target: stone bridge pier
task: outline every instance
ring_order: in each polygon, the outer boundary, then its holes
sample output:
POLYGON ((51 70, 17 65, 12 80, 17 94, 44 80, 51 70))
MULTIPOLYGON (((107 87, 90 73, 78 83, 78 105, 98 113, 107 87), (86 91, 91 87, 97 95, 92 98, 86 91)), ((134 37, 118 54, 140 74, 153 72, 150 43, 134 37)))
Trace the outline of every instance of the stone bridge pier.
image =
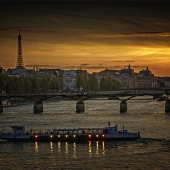
POLYGON ((39 101, 40 102, 35 102, 34 105, 34 113, 42 113, 43 111, 43 103, 39 101))
POLYGON ((165 105, 165 111, 166 113, 170 113, 170 100, 166 100, 165 105))
POLYGON ((76 104, 76 113, 83 113, 85 110, 84 103, 81 99, 81 101, 78 101, 76 104))
POLYGON ((3 113, 3 105, 1 100, 0 103, 0 113, 3 113))
POLYGON ((127 112, 127 102, 125 101, 121 101, 120 106, 120 111, 121 113, 126 112, 127 112))

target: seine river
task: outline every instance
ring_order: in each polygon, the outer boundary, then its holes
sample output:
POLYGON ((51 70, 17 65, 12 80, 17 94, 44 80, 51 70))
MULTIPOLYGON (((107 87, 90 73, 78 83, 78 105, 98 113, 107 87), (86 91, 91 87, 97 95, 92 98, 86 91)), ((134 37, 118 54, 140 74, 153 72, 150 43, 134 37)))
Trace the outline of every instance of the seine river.
POLYGON ((89 100, 85 101, 85 113, 76 113, 76 101, 52 101, 44 102, 44 113, 33 114, 33 104, 22 105, 15 107, 8 107, 4 108, 4 112, 0 114, 0 128, 12 125, 25 125, 29 131, 29 129, 33 129, 38 132, 41 131, 48 131, 58 127, 64 128, 85 127, 106 127, 109 121, 113 126, 118 123, 118 129, 122 129, 123 125, 129 132, 136 132, 140 131, 142 137, 139 140, 131 142, 86 142, 82 143, 74 142, 54 142, 16 143, 0 141, 0 170, 22 170, 26 169, 45 170, 49 169, 74 170, 89 170, 100 169, 104 170, 125 169, 133 169, 146 170, 150 169, 159 170, 165 170, 170 169, 170 114, 165 114, 165 102, 153 100, 151 97, 144 97, 142 98, 136 98, 127 101, 127 105, 128 109, 127 113, 119 113, 120 102, 116 100, 89 100))

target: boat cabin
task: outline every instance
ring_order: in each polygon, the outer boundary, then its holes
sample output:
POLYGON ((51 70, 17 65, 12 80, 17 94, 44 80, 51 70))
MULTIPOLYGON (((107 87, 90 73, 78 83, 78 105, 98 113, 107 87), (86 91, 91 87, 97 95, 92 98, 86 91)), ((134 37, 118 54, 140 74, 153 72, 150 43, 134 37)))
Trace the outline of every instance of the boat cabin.
POLYGON ((116 127, 106 127, 105 130, 106 135, 107 134, 111 134, 117 132, 117 125, 114 126, 116 127))
POLYGON ((53 132, 55 133, 53 134, 102 134, 104 130, 104 128, 55 128, 53 132))
POLYGON ((12 130, 13 128, 14 134, 15 135, 21 135, 25 134, 25 126, 11 126, 12 130))

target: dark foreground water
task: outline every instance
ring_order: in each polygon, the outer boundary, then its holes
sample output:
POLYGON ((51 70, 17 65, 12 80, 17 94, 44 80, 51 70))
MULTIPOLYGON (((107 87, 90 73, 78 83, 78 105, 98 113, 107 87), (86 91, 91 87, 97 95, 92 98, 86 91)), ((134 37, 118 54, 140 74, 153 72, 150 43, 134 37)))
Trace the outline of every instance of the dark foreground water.
POLYGON ((166 170, 170 169, 170 114, 165 114, 164 101, 158 102, 148 97, 143 97, 128 101, 128 113, 119 113, 120 101, 110 100, 91 100, 85 101, 85 113, 79 114, 75 113, 75 101, 60 101, 62 102, 53 101, 44 103, 44 112, 41 114, 33 114, 33 104, 24 105, 15 107, 4 108, 4 112, 0 116, 0 129, 5 128, 9 131, 11 130, 4 126, 17 125, 26 125, 27 129, 33 129, 38 132, 41 131, 49 131, 56 127, 64 128, 65 127, 105 127, 110 120, 112 126, 113 125, 118 124, 118 128, 122 130, 123 124, 127 130, 131 132, 136 132, 140 131, 142 138, 133 142, 86 142, 82 143, 74 142, 53 142, 41 143, 43 142, 24 143, 0 142, 0 170, 11 170, 34 169, 39 170, 44 169, 80 170, 91 169, 101 169, 105 170, 116 169, 145 169, 166 170))

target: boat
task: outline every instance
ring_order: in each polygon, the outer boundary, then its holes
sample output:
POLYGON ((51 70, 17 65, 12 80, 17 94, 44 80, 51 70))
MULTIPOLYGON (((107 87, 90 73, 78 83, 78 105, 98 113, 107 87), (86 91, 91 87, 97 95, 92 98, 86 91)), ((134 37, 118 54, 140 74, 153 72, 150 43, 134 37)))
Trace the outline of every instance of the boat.
POLYGON ((13 141, 30 142, 39 141, 43 142, 48 141, 102 141, 111 140, 116 141, 114 140, 124 141, 135 140, 140 138, 140 132, 134 133, 129 132, 123 128, 123 130, 118 130, 118 125, 114 125, 116 126, 110 126, 103 128, 54 128, 54 130, 49 132, 43 132, 35 133, 33 128, 28 133, 25 126, 9 126, 13 129, 13 133, 9 133, 1 132, 0 139, 2 140, 13 141))

